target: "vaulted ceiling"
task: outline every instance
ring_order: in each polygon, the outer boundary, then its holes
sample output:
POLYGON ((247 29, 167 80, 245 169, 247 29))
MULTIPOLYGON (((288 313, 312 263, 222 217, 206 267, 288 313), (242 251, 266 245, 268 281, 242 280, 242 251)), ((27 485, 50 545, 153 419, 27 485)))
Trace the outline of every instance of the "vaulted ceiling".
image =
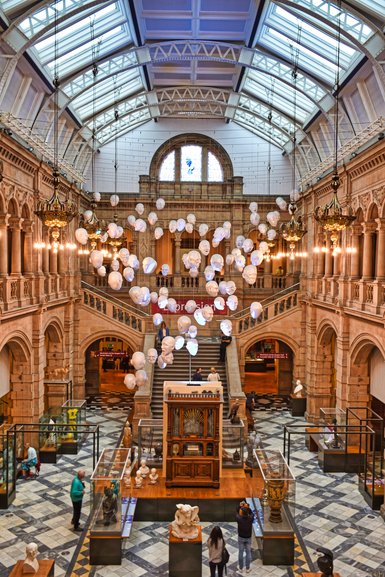
MULTIPOLYGON (((337 73, 342 84, 358 66, 370 60, 385 88, 383 67, 385 7, 383 0, 352 0, 339 2, 326 0, 144 0, 61 0, 52 3, 45 0, 4 0, 0 3, 2 10, 2 76, 0 82, 0 101, 21 58, 26 57, 50 87, 52 92, 35 107, 29 126, 38 126, 52 109, 54 77, 59 80, 59 104, 61 111, 70 112, 84 140, 89 142, 91 137, 100 146, 137 127, 158 117, 195 118, 214 118, 236 123, 287 151, 291 150, 294 134, 299 140, 314 118, 323 115, 327 118, 335 103, 335 86, 337 73)), ((25 86, 19 98, 26 97, 28 90, 25 86)))

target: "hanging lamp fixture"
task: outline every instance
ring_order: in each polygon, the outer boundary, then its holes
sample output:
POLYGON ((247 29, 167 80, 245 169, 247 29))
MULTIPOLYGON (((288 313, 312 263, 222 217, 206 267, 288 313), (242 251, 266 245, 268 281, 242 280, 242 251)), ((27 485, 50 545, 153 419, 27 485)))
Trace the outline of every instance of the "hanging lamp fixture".
MULTIPOLYGON (((352 213, 351 207, 348 214, 343 214, 343 209, 338 198, 338 191, 340 184, 340 178, 338 172, 338 152, 339 130, 339 103, 340 81, 341 22, 341 20, 339 16, 337 38, 337 48, 335 93, 336 105, 334 135, 334 168, 331 181, 331 186, 333 193, 332 199, 322 207, 318 206, 315 210, 314 215, 315 220, 317 221, 325 232, 330 234, 331 249, 334 256, 342 251, 339 245, 339 233, 349 227, 356 217, 352 213)), ((341 15, 341 0, 339 0, 338 7, 341 15)))
POLYGON ((70 200, 61 200, 59 196, 60 175, 59 164, 59 133, 58 129, 59 115, 59 91, 60 83, 58 69, 58 47, 57 24, 57 11, 55 7, 54 54, 55 63, 53 84, 54 88, 53 109, 53 145, 54 149, 53 176, 53 193, 50 199, 39 201, 35 213, 37 216, 48 229, 48 243, 41 242, 35 244, 35 248, 40 248, 52 249, 54 253, 65 248, 72 250, 76 248, 76 244, 69 242, 64 243, 63 233, 63 229, 67 227, 77 213, 76 205, 70 200))
POLYGON ((290 201, 288 209, 291 216, 289 221, 281 224, 280 231, 283 238, 288 244, 289 250, 288 256, 290 260, 294 260, 296 256, 307 256, 307 253, 300 253, 296 251, 297 244, 301 241, 306 232, 301 216, 296 217, 297 209, 297 202, 299 195, 296 188, 296 158, 297 136, 297 84, 298 70, 299 48, 301 33, 301 28, 299 26, 297 36, 297 47, 293 55, 293 69, 291 74, 293 82, 293 139, 292 168, 292 191, 290 197, 290 201))

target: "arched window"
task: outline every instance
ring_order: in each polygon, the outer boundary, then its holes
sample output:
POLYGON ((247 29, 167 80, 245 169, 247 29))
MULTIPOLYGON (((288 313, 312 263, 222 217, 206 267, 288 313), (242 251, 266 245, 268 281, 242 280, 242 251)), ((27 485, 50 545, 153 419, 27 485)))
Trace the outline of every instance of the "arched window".
POLYGON ((223 182, 223 169, 221 164, 217 157, 207 148, 200 145, 188 144, 176 148, 167 154, 161 163, 159 173, 159 181, 175 181, 177 176, 180 175, 180 181, 185 182, 191 181, 198 182, 207 180, 209 182, 223 182), (176 166, 179 161, 181 166, 176 166))

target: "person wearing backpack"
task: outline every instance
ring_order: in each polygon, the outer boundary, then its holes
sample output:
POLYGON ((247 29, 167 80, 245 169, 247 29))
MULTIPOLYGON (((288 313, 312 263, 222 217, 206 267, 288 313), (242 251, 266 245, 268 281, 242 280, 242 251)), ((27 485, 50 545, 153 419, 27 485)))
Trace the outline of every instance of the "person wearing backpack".
POLYGON ((238 527, 238 546, 239 550, 238 557, 238 571, 243 574, 244 560, 244 553, 246 557, 245 559, 246 573, 251 573, 250 563, 251 565, 251 540, 252 536, 253 514, 248 504, 243 500, 238 507, 237 512, 236 519, 238 527))
POLYGON ((216 569, 218 568, 218 577, 222 577, 225 564, 223 561, 223 551, 225 547, 225 543, 223 537, 222 531, 219 526, 214 526, 207 541, 209 555, 210 577, 215 577, 216 573, 216 569))

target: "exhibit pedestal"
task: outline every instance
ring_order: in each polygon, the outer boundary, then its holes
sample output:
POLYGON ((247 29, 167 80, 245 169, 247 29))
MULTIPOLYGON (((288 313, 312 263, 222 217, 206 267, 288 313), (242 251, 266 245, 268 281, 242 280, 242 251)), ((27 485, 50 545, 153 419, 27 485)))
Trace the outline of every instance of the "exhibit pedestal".
POLYGON ((292 416, 304 416, 306 409, 307 402, 307 398, 305 396, 301 397, 298 397, 292 394, 290 396, 290 411, 292 416))
POLYGON ((48 449, 40 449, 39 452, 39 458, 41 463, 48 464, 56 464, 57 460, 57 452, 55 447, 53 447, 52 450, 48 449))
POLYGON ((278 523, 272 523, 268 520, 270 513, 269 506, 264 509, 264 516, 265 516, 263 532, 263 546, 262 557, 263 565, 294 565, 294 532, 285 512, 284 509, 281 510, 282 522, 278 523))
MULTIPOLYGON (((54 560, 49 559, 49 560, 39 560, 39 569, 36 573, 32 573, 34 577, 54 577, 54 560)), ((23 575, 22 568, 23 570, 24 560, 21 560, 16 563, 8 577, 22 577, 23 575)))
MULTIPOLYGON (((322 577, 323 574, 320 572, 306 572, 302 574, 302 577, 322 577)), ((341 577, 340 573, 334 572, 333 575, 333 577, 341 577)))
POLYGON ((122 555, 122 539, 120 534, 110 535, 107 534, 95 536, 91 534, 90 537, 90 559, 89 561, 90 565, 121 565, 122 555))
POLYGON ((202 527, 198 525, 198 536, 196 539, 187 541, 174 537, 171 533, 171 529, 170 527, 169 542, 169 577, 202 577, 202 527))

